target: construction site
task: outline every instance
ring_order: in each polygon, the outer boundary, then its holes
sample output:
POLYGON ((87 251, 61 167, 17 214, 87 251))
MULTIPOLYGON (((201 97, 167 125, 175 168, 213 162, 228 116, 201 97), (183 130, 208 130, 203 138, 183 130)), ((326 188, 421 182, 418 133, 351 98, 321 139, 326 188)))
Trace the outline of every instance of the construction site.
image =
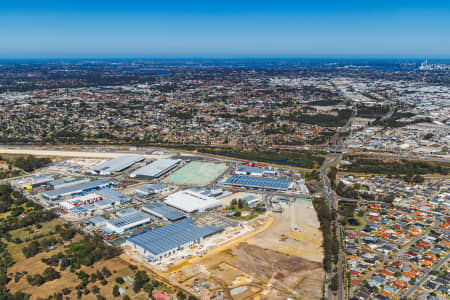
MULTIPOLYGON (((320 299, 324 275, 322 263, 323 256, 321 247, 322 239, 317 218, 311 203, 303 202, 295 202, 290 204, 283 204, 283 213, 267 213, 251 221, 243 223, 241 228, 219 234, 190 250, 195 254, 182 253, 178 260, 163 260, 156 265, 167 277, 200 295, 205 299, 280 299, 295 298, 308 299, 320 299)), ((145 261, 139 260, 145 265, 145 261)))
POLYGON ((170 274, 178 282, 192 289, 207 299, 216 295, 223 295, 228 299, 286 299, 290 297, 303 297, 309 299, 319 299, 321 295, 320 291, 322 278, 322 268, 321 263, 312 262, 296 256, 281 253, 242 242, 235 246, 205 258, 199 262, 187 266, 170 274), (318 288, 316 296, 310 293, 318 288))

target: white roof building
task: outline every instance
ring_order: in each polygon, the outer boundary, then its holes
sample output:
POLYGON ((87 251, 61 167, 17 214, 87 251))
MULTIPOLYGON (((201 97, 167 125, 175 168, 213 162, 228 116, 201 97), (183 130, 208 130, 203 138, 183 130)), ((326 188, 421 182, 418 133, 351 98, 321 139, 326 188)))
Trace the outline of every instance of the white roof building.
POLYGON ((204 211, 216 208, 221 206, 221 202, 215 198, 204 194, 205 190, 193 188, 187 190, 179 191, 170 195, 166 198, 165 203, 170 206, 174 207, 186 212, 204 211))
POLYGON ((86 172, 93 174, 106 175, 111 175, 124 170, 136 163, 144 160, 146 157, 139 155, 123 155, 95 166, 86 172))
POLYGON ((135 178, 133 177, 150 178, 157 178, 163 175, 171 170, 177 166, 181 161, 180 159, 175 160, 171 159, 159 159, 143 167, 136 170, 130 174, 130 177, 135 178))
POLYGON ((121 233, 125 232, 125 231, 150 222, 151 220, 149 216, 142 213, 137 212, 117 219, 111 220, 110 220, 106 223, 106 227, 112 231, 116 232, 117 233, 121 233))

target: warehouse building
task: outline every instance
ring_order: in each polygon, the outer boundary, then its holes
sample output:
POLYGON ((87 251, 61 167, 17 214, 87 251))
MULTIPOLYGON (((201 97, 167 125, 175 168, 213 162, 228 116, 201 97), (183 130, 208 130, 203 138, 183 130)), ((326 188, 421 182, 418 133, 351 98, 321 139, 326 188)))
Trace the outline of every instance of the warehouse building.
POLYGON ((65 187, 46 192, 42 193, 43 197, 48 200, 56 200, 66 196, 83 195, 93 191, 110 187, 117 184, 117 182, 111 180, 105 179, 97 179, 99 180, 91 181, 86 183, 78 184, 73 186, 65 187))
POLYGON ((136 196, 143 198, 145 198, 151 195, 161 193, 166 192, 170 190, 170 187, 159 184, 153 184, 151 185, 146 185, 136 189, 135 192, 136 196))
POLYGON ((143 167, 136 170, 130 174, 130 177, 144 178, 149 179, 158 178, 165 174, 177 166, 181 161, 180 159, 175 160, 171 159, 159 159, 143 167))
POLYGON ((126 244, 148 259, 150 261, 154 261, 175 253, 187 247, 190 247, 200 242, 207 237, 222 231, 223 227, 208 226, 200 227, 195 225, 193 219, 186 219, 142 233, 127 239, 126 244))
POLYGON ((43 175, 35 175, 37 176, 28 177, 17 181, 15 184, 21 188, 31 189, 39 186, 47 184, 54 180, 55 179, 51 176, 43 175))
POLYGON ((97 202, 94 203, 94 207, 95 207, 97 211, 101 211, 102 213, 113 208, 120 203, 116 202, 115 202, 111 200, 105 199, 106 200, 101 200, 97 202))
POLYGON ((102 216, 96 216, 91 218, 90 218, 82 222, 84 226, 87 226, 100 227, 106 224, 108 220, 102 216))
POLYGON ((88 178, 80 178, 70 177, 66 177, 64 178, 52 181, 48 184, 54 189, 58 189, 61 188, 75 185, 89 182, 92 179, 88 178))
POLYGON ((93 204, 99 201, 103 200, 103 198, 99 195, 95 193, 91 193, 89 194, 80 196, 69 199, 68 200, 59 202, 59 208, 64 212, 68 212, 72 209, 76 207, 93 204))
POLYGON ((127 216, 112 220, 109 220, 106 224, 107 229, 117 233, 122 233, 133 228, 146 224, 150 222, 150 217, 147 215, 138 212, 127 216))
POLYGON ((79 206, 72 209, 68 211, 69 214, 74 217, 78 218, 82 218, 86 216, 91 215, 94 213, 95 209, 92 205, 82 205, 84 206, 79 206))
POLYGON ((156 202, 152 202, 143 206, 141 209, 144 211, 161 219, 165 219, 173 222, 182 219, 186 217, 186 215, 172 208, 167 206, 167 205, 156 202))
POLYGON ((247 196, 241 199, 246 202, 249 207, 254 207, 259 202, 259 198, 253 195, 249 195, 247 196))
POLYGON ((137 213, 139 212, 135 209, 130 207, 131 208, 125 208, 115 213, 119 217, 124 217, 128 215, 135 214, 133 213, 137 213))
POLYGON ((221 206, 221 202, 215 198, 208 196, 204 194, 206 190, 199 188, 194 188, 186 190, 177 192, 170 195, 166 198, 165 203, 168 205, 189 213, 196 212, 201 212, 212 209, 217 208, 221 206))
POLYGON ((268 175, 273 176, 277 174, 278 172, 274 169, 259 167, 240 166, 236 169, 235 174, 238 175, 242 175, 261 176, 268 175))
POLYGON ((223 185, 230 186, 234 186, 250 188, 256 189, 277 190, 282 190, 286 191, 293 187, 293 183, 289 180, 273 178, 257 177, 238 175, 232 175, 223 182, 223 185))
POLYGON ((59 208, 63 213, 67 213, 72 214, 71 210, 81 206, 92 205, 96 210, 100 210, 104 211, 125 203, 132 200, 131 198, 121 193, 110 189, 105 190, 98 190, 92 193, 76 197, 63 201, 59 202, 59 208))
POLYGON ((132 200, 131 199, 129 196, 128 196, 113 189, 102 189, 104 190, 100 190, 96 191, 97 194, 101 196, 104 200, 110 200, 117 203, 122 204, 124 204, 132 200))
POLYGON ((142 161, 146 158, 144 156, 136 155, 123 155, 108 161, 95 166, 87 171, 88 173, 96 175, 102 175, 106 176, 114 174, 122 171, 128 168, 134 164, 138 162, 142 161))
POLYGON ((113 208, 119 205, 121 205, 131 201, 130 197, 112 189, 106 189, 97 191, 96 190, 96 194, 100 195, 103 199, 93 204, 99 210, 105 211, 113 208))

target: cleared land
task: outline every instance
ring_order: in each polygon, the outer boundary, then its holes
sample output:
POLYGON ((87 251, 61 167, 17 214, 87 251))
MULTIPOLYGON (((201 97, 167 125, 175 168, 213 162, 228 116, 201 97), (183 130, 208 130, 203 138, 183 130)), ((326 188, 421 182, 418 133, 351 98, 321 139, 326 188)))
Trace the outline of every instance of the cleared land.
POLYGON ((282 205, 283 211, 281 214, 274 214, 275 219, 274 226, 250 239, 247 243, 287 254, 298 256, 316 262, 322 262, 323 258, 322 239, 322 234, 320 230, 320 225, 313 205, 309 202, 302 202, 298 201, 287 205, 282 205))
POLYGON ((323 277, 322 264, 306 260, 299 257, 285 254, 245 243, 241 243, 237 246, 209 257, 196 264, 189 266, 174 274, 174 278, 181 283, 189 287, 194 287, 199 282, 205 282, 208 286, 201 292, 206 293, 221 290, 231 299, 249 299, 258 296, 262 299, 285 299, 289 297, 300 297, 304 299, 320 299, 321 283, 323 277))
MULTIPOLYGON (((170 277, 178 282, 191 288, 200 289, 203 295, 211 296, 221 290, 228 299, 285 299, 289 297, 298 297, 302 299, 320 299, 324 274, 322 263, 323 256, 321 247, 322 237, 315 211, 311 203, 307 201, 299 201, 288 205, 283 205, 283 214, 272 214, 273 222, 267 223, 271 226, 265 226, 255 234, 251 234, 235 243, 212 250, 201 258, 191 259, 181 265, 169 270, 170 277)), ((261 227, 265 222, 259 218, 249 223, 254 223, 256 228, 261 227), (262 224, 256 225, 256 221, 262 224)))
MULTIPOLYGON (((47 156, 56 157, 71 157, 94 158, 108 158, 112 159, 122 155, 128 155, 136 153, 122 152, 99 152, 77 151, 51 150, 27 149, 18 149, 0 148, 0 153, 8 154, 23 155, 47 156)), ((152 159, 168 158, 171 155, 142 155, 147 158, 152 159)))
POLYGON ((175 172, 166 178, 165 182, 172 184, 182 185, 199 186, 203 186, 208 184, 212 182, 220 176, 227 168, 226 164, 220 163, 196 162, 190 162, 185 166, 175 172))

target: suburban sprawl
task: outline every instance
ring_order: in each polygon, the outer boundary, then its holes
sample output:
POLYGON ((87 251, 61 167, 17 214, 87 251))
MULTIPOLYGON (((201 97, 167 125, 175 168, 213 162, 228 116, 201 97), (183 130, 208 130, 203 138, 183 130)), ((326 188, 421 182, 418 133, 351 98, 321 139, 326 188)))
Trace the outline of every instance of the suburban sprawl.
POLYGON ((269 299, 378 299, 449 299, 450 295, 450 86, 448 65, 440 62, 404 61, 334 62, 324 61, 256 62, 229 61, 177 62, 124 60, 113 63, 106 61, 0 63, 0 299, 269 299))

